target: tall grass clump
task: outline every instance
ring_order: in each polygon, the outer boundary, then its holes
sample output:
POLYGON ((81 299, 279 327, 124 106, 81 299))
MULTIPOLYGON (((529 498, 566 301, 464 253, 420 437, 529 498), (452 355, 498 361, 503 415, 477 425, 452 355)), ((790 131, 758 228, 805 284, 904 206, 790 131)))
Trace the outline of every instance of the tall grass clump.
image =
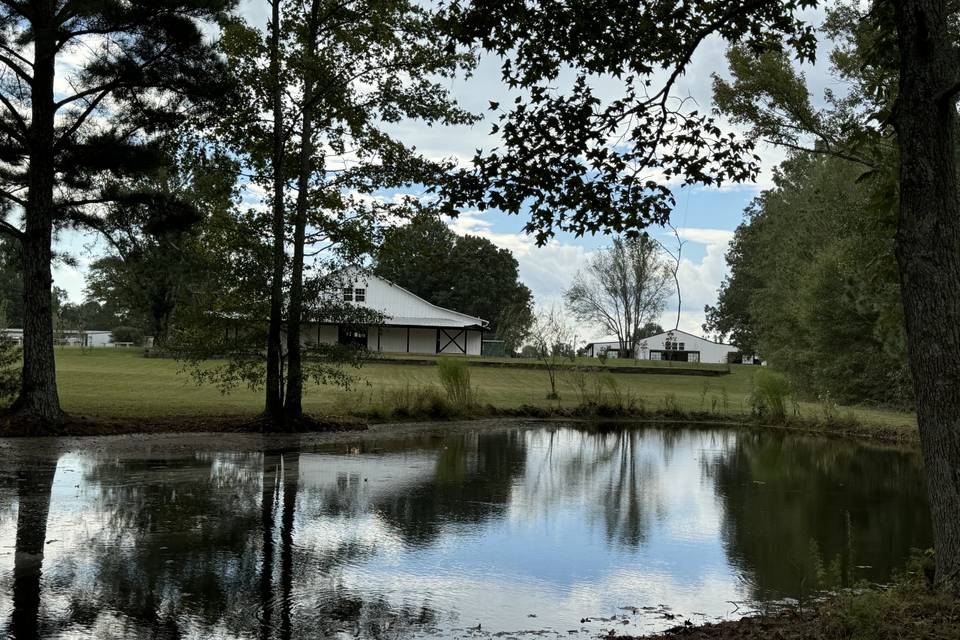
POLYGON ((790 394, 790 386, 788 381, 783 375, 766 369, 761 369, 754 379, 754 386, 751 396, 751 407, 753 415, 777 421, 785 421, 787 414, 787 400, 790 394))
MULTIPOLYGON (((595 400, 595 394, 591 392, 591 378, 586 369, 582 367, 574 365, 566 369, 562 373, 562 379, 573 389, 577 396, 580 405, 586 405, 595 400)), ((596 378, 596 372, 592 375, 596 378)))
POLYGON ((643 401, 628 390, 622 389, 613 375, 607 372, 599 372, 576 366, 573 366, 564 371, 563 379, 577 394, 579 403, 574 409, 575 413, 583 415, 595 415, 606 417, 635 415, 643 413, 643 401))
POLYGON ((383 393, 383 400, 377 412, 384 418, 424 418, 443 419, 453 417, 456 412, 450 402, 445 398, 443 393, 433 385, 415 386, 408 382, 402 386, 387 390, 383 393))
POLYGON ((477 405, 477 392, 471 385, 469 365, 465 360, 450 358, 438 359, 438 371, 441 384, 451 405, 461 411, 466 411, 477 405))

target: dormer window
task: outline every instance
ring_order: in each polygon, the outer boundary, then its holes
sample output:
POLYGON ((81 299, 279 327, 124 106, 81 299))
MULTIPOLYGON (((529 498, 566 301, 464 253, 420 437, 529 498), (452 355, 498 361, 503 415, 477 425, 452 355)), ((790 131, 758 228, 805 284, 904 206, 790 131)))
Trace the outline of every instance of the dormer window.
POLYGON ((365 302, 366 294, 366 290, 363 288, 355 288, 354 291, 354 302, 365 302))

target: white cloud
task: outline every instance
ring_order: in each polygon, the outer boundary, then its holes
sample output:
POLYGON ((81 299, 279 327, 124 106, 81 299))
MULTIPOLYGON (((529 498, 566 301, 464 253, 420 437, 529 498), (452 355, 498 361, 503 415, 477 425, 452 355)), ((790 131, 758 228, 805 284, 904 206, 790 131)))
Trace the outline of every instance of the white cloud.
MULTIPOLYGON (((496 246, 510 250, 518 261, 520 278, 533 292, 538 306, 545 307, 562 303, 562 295, 591 253, 584 246, 555 241, 538 248, 533 239, 525 234, 497 232, 491 218, 480 212, 469 211, 448 222, 449 228, 459 235, 470 234, 488 239, 496 246)), ((685 248, 688 253, 694 253, 692 244, 701 245, 703 254, 699 259, 682 258, 678 274, 682 300, 680 329, 701 336, 704 319, 703 306, 715 303, 717 291, 728 271, 724 256, 734 235, 733 230, 710 228, 682 227, 677 230, 686 243, 685 248)), ((676 321, 677 301, 673 296, 660 319, 660 324, 665 327, 673 327, 676 321)), ((605 337, 601 328, 584 325, 578 328, 581 335, 594 340, 605 337)), ((663 238, 669 248, 669 239, 663 238)))
POLYGON ((734 235, 734 231, 724 229, 698 228, 682 227, 677 230, 683 240, 710 246, 720 244, 727 245, 732 239, 734 235))
POLYGON ((510 250, 518 261, 520 278, 533 292, 536 300, 540 304, 549 304, 560 301, 563 291, 568 288, 580 265, 589 253, 583 246, 554 241, 542 247, 537 247, 533 237, 520 233, 507 233, 494 231, 494 224, 480 212, 470 211, 462 214, 448 224, 449 228, 459 235, 468 234, 488 239, 498 247, 510 250))

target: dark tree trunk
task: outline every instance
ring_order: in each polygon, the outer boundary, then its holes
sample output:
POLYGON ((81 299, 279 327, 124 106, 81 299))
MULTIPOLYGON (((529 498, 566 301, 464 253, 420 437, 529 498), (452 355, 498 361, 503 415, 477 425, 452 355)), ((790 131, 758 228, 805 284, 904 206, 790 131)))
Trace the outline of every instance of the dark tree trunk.
POLYGON ((274 556, 274 525, 275 521, 274 508, 280 462, 280 455, 270 452, 264 452, 262 468, 261 513, 262 539, 260 578, 261 604, 262 608, 260 624, 261 639, 268 640, 272 635, 273 605, 275 601, 273 590, 274 556))
POLYGON ((304 58, 308 67, 305 71, 304 84, 300 157, 298 171, 298 192, 294 223, 294 245, 287 325, 287 381, 285 405, 285 414, 288 419, 296 420, 302 417, 303 372, 302 367, 301 327, 303 311, 303 282, 306 224, 313 156, 313 119, 315 110, 312 72, 309 68, 315 54, 315 44, 316 22, 319 11, 319 2, 314 0, 311 5, 311 11, 308 23, 309 34, 304 58))
POLYGON ((151 317, 150 319, 155 345, 162 345, 166 340, 170 324, 170 320, 176 307, 176 293, 174 290, 175 285, 171 283, 167 283, 151 296, 150 313, 151 317))
POLYGON ((153 328, 154 346, 161 346, 166 340, 167 327, 168 325, 166 317, 160 316, 155 316, 152 323, 153 328))
POLYGON ((52 460, 34 461, 27 462, 18 472, 18 510, 14 568, 13 605, 11 628, 13 636, 19 640, 26 640, 40 637, 38 616, 41 602, 41 580, 47 523, 52 487, 56 469, 56 456, 52 460))
POLYGON ((283 506, 281 515, 280 550, 280 595, 281 605, 280 636, 281 640, 290 640, 292 632, 291 615, 294 562, 293 561, 293 535, 299 475, 299 449, 283 453, 283 506))
POLYGON ((273 237, 270 312, 267 342, 265 417, 274 424, 279 424, 283 420, 282 365, 282 302, 284 266, 285 259, 284 250, 285 242, 284 197, 285 193, 284 166, 283 91, 280 69, 280 0, 273 0, 270 48, 270 78, 272 83, 273 133, 272 169, 273 173, 272 230, 273 237))
POLYGON ((956 156, 957 118, 955 100, 958 77, 958 54, 947 32, 947 9, 945 0, 899 0, 895 3, 901 60, 899 95, 894 118, 900 150, 900 219, 896 242, 907 330, 909 358, 915 386, 918 421, 932 514, 938 586, 956 592, 960 591, 960 322, 960 201, 958 195, 956 156))
MULTIPOLYGON (((63 417, 58 396, 54 352, 51 290, 52 282, 51 265, 52 253, 51 248, 54 211, 54 87, 55 35, 52 29, 44 26, 44 19, 35 19, 34 79, 32 89, 32 109, 29 136, 30 158, 28 172, 28 192, 23 250, 24 282, 24 327, 22 382, 21 394, 13 406, 14 415, 20 423, 46 429, 59 423, 63 417)), ((45 16, 52 23, 53 16, 45 16)))

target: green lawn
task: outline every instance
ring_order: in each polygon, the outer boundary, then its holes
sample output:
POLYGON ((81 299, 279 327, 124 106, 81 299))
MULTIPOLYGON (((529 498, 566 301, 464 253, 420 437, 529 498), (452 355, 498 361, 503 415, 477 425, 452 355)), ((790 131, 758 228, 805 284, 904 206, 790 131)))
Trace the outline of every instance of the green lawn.
MULTIPOLYGON (((62 404, 67 411, 82 415, 112 417, 153 417, 256 414, 262 407, 262 395, 243 388, 225 396, 212 386, 197 387, 174 360, 143 357, 140 349, 95 349, 57 348, 58 375, 62 404)), ((644 374, 612 374, 620 391, 640 399, 648 410, 662 409, 671 396, 684 411, 709 411, 734 416, 748 413, 753 378, 760 367, 733 365, 730 374, 710 377, 696 376, 644 374)), ((349 391, 326 387, 310 386, 305 397, 305 410, 318 415, 345 415, 384 403, 391 389, 439 384, 436 366, 372 363, 359 370, 362 382, 349 391)), ((546 401, 549 382, 546 373, 538 370, 497 367, 472 367, 472 384, 479 389, 482 403, 502 408, 515 408, 525 404, 540 406, 575 406, 578 402, 577 393, 567 382, 560 381, 561 401, 546 401)), ((881 427, 900 427, 915 424, 914 416, 908 413, 858 407, 841 409, 841 414, 851 412, 862 422, 881 427)), ((818 419, 823 409, 814 403, 800 403, 794 407, 802 418, 818 419)))
MULTIPOLYGON (((597 358, 578 356, 575 360, 576 364, 591 366, 601 366, 623 368, 658 368, 728 370, 730 365, 711 363, 695 363, 664 361, 641 360, 610 358, 603 363, 597 358)), ((412 360, 435 361, 438 356, 415 354, 384 354, 382 358, 388 360, 412 360)), ((472 360, 491 362, 495 363, 538 362, 533 358, 519 358, 484 356, 482 357, 471 357, 472 360)))

